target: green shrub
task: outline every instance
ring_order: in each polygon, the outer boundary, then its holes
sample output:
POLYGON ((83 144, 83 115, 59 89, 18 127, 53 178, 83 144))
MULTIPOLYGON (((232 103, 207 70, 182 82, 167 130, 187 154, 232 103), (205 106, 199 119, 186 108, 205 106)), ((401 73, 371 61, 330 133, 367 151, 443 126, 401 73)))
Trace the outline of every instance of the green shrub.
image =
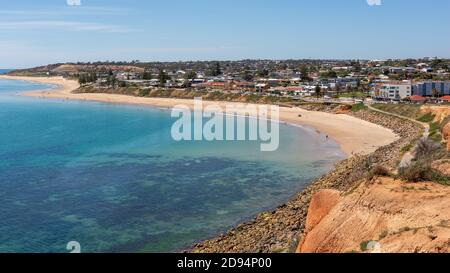
POLYGON ((401 152, 405 153, 411 151, 411 150, 414 146, 413 144, 409 144, 405 146, 401 149, 401 152))
POLYGON ((376 177, 383 177, 390 176, 390 173, 387 168, 384 167, 380 165, 377 165, 370 169, 370 170, 367 175, 367 179, 370 180, 371 180, 376 177))
POLYGON ((433 170, 431 175, 432 177, 432 179, 431 180, 439 184, 446 185, 446 186, 450 186, 450 177, 448 177, 437 171, 435 171, 433 170))
POLYGON ((436 152, 440 150, 441 146, 437 143, 434 141, 430 139, 420 139, 418 143, 415 152, 415 160, 418 161, 426 160, 430 160, 436 152))
POLYGON ((367 107, 363 104, 365 103, 357 103, 359 104, 354 104, 352 107, 352 111, 355 112, 356 112, 367 109, 367 107))
POLYGON ((150 92, 150 90, 148 89, 140 89, 139 92, 139 96, 141 97, 145 97, 149 96, 150 92))
POLYGON ((415 162, 410 165, 410 166, 402 168, 399 169, 398 176, 402 179, 409 182, 416 182, 431 181, 433 177, 433 171, 430 164, 422 161, 418 161, 420 162, 415 162))
POLYGON ((374 104, 373 107, 384 111, 404 116, 414 119, 420 118, 420 117, 424 115, 422 114, 420 109, 420 105, 395 104, 374 104))
POLYGON ((363 241, 365 242, 361 242, 360 245, 360 250, 363 251, 363 252, 368 250, 368 246, 371 241, 363 241))
POLYGON ((428 123, 432 122, 434 120, 435 116, 430 113, 426 114, 418 118, 417 120, 421 122, 428 123))

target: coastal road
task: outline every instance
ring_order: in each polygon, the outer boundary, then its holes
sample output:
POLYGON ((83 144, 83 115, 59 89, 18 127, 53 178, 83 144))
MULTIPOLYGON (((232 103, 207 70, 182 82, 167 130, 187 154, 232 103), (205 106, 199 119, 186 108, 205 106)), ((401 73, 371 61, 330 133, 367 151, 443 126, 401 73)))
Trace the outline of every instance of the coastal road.
MULTIPOLYGON (((428 123, 421 122, 411 118, 397 114, 388 112, 375 108, 372 106, 367 104, 366 106, 372 111, 378 112, 383 114, 392 116, 410 121, 420 125, 424 128, 423 139, 427 139, 429 136, 430 127, 428 123)), ((399 169, 400 168, 408 167, 412 162, 415 157, 414 152, 417 146, 417 144, 415 147, 403 155, 402 159, 399 165, 399 169)))

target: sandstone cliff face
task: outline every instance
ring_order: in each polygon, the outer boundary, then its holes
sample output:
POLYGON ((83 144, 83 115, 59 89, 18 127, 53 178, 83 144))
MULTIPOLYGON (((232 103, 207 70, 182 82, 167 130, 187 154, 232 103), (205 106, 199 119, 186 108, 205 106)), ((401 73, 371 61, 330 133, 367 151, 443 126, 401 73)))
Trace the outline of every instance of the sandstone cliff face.
POLYGON ((450 153, 450 122, 446 124, 443 129, 442 134, 445 141, 447 141, 447 151, 449 151, 450 153))
POLYGON ((368 252, 362 247, 370 241, 376 241, 380 252, 408 253, 413 252, 450 252, 450 187, 430 183, 410 184, 394 180, 390 178, 379 178, 369 184, 363 183, 353 192, 338 198, 336 203, 337 193, 323 192, 317 194, 314 198, 317 203, 312 205, 308 216, 310 225, 298 248, 298 253, 332 253, 357 252, 368 252), (323 200, 329 196, 331 201, 323 200), (327 215, 322 215, 329 210, 327 215), (320 204, 326 204, 322 208, 320 204))
POLYGON ((309 232, 322 221, 323 218, 327 216, 332 209, 336 206, 340 199, 340 192, 335 190, 326 189, 319 192, 313 196, 310 205, 308 212, 309 216, 306 221, 305 228, 306 232, 309 232))
POLYGON ((421 107, 421 112, 425 114, 428 113, 430 113, 434 115, 435 117, 434 121, 440 123, 442 123, 446 118, 450 116, 450 106, 439 106, 429 105, 425 105, 421 107))

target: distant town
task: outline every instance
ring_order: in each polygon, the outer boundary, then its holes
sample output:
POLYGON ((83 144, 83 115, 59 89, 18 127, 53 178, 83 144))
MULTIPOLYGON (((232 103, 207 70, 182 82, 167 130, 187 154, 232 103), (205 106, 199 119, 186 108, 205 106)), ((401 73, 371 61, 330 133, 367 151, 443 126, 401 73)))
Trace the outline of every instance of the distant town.
POLYGON ((450 59, 422 58, 420 59, 390 60, 279 60, 206 61, 186 62, 141 62, 137 60, 130 62, 63 63, 22 70, 15 70, 10 74, 34 76, 59 76, 78 79, 82 87, 109 90, 116 89, 125 94, 143 96, 150 96, 154 90, 173 90, 191 92, 214 92, 232 94, 243 94, 299 100, 350 102, 356 103, 370 101, 400 103, 450 103, 450 59))

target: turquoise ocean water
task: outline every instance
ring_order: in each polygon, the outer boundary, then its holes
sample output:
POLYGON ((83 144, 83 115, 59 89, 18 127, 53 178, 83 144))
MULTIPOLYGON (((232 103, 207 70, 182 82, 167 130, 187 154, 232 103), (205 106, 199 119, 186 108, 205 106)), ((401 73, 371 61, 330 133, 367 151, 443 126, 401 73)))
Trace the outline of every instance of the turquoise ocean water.
POLYGON ((21 91, 47 89, 52 86, 0 79, 0 252, 65 252, 68 241, 79 241, 83 252, 171 252, 183 249, 198 241, 212 237, 253 216, 262 211, 276 207, 304 188, 315 178, 330 170, 333 163, 344 156, 336 144, 311 129, 282 125, 280 150, 272 153, 261 153, 259 142, 174 142, 169 134, 173 121, 168 110, 144 107, 58 100, 45 100, 18 96, 21 91))
POLYGON ((3 74, 5 74, 13 70, 14 69, 0 69, 0 75, 3 74))

